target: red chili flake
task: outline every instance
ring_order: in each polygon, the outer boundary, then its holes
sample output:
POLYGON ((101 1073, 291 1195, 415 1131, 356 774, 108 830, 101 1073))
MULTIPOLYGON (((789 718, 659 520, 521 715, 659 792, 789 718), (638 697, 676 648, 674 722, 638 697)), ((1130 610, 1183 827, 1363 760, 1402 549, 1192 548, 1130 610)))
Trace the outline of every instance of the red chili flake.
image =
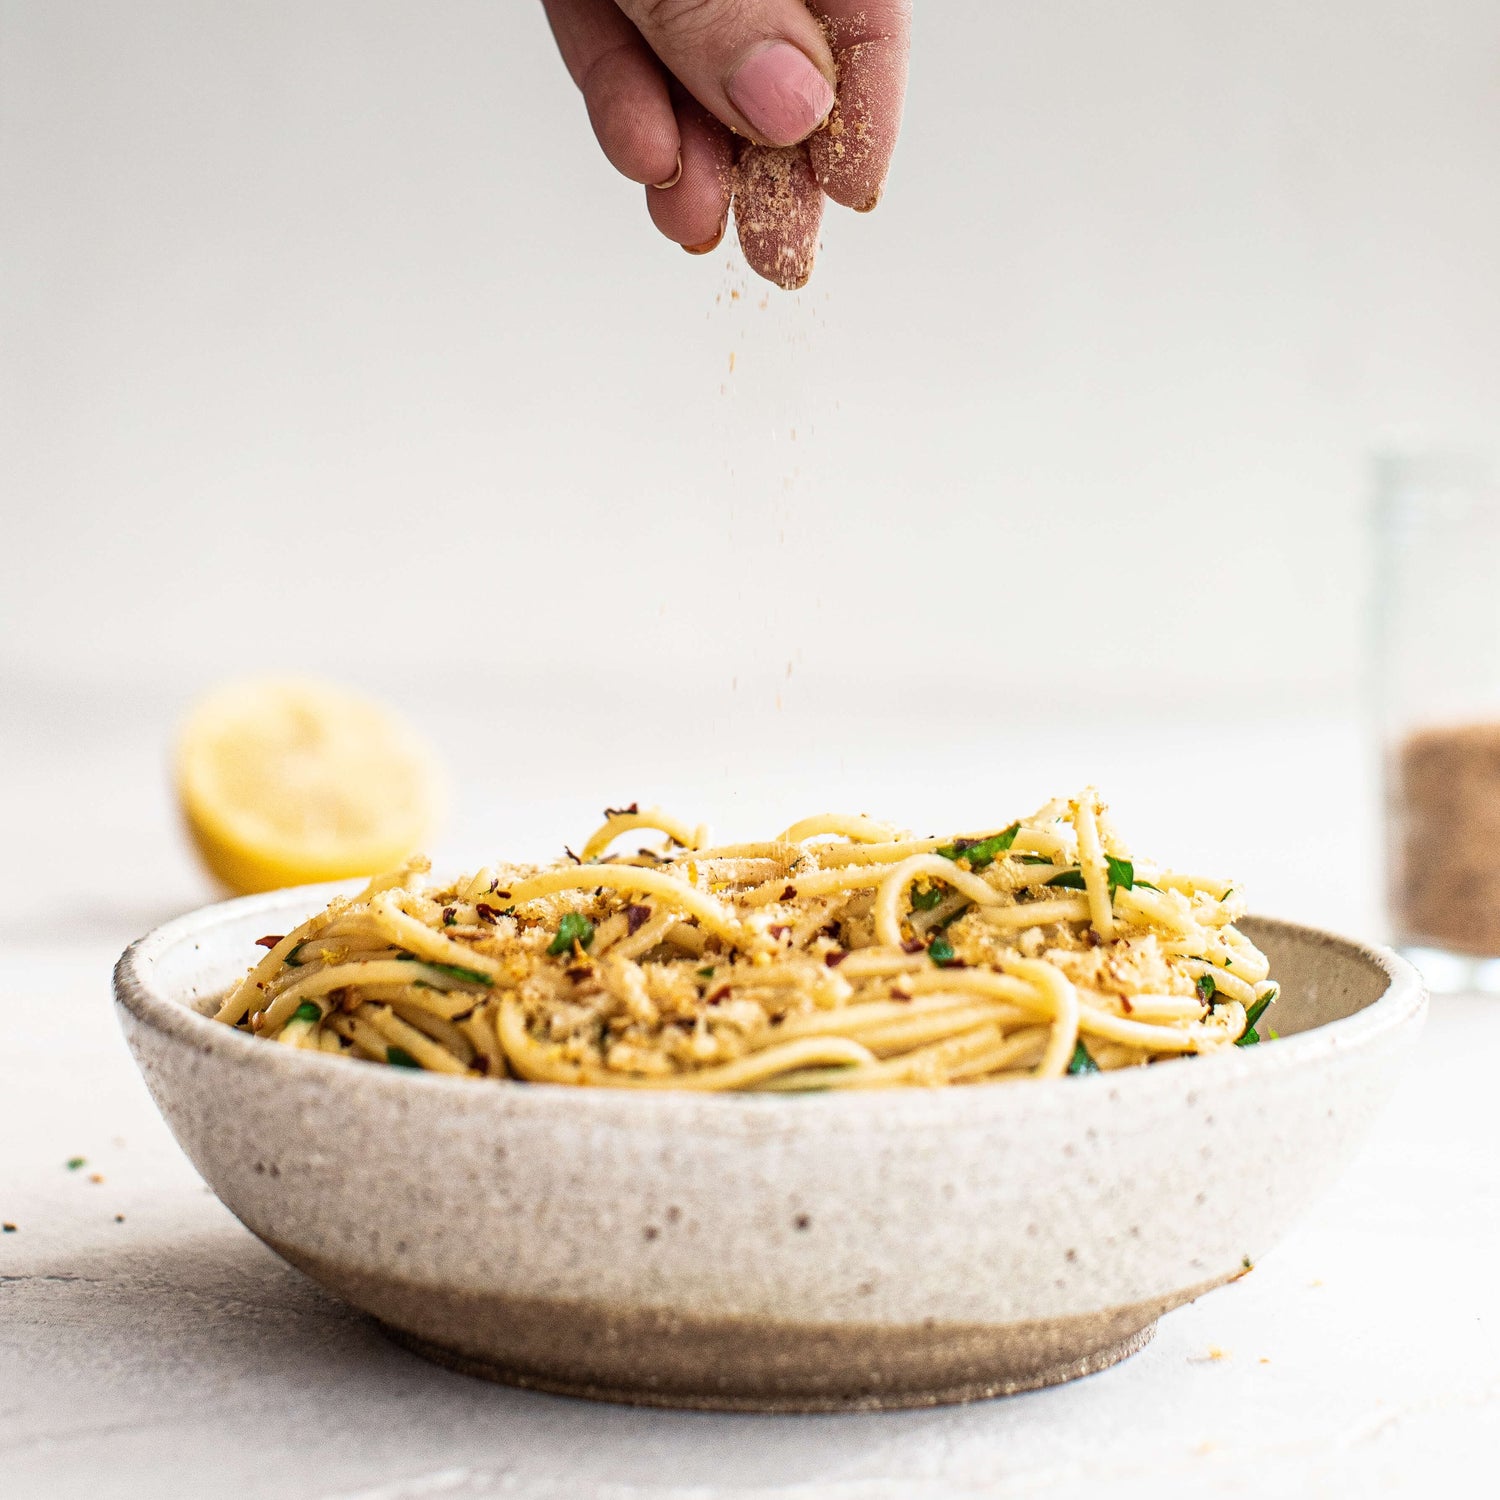
POLYGON ((902 947, 903 951, 909 954, 913 954, 921 952, 925 950, 925 944, 921 941, 917 939, 907 939, 902 942, 902 947))
POLYGON ((784 924, 775 924, 768 928, 769 934, 779 940, 783 936, 791 932, 791 926, 784 924))
POLYGON ((256 946, 260 946, 268 950, 272 949, 277 945, 284 940, 284 935, 266 935, 255 940, 256 946))
POLYGON ((781 901, 789 901, 795 899, 798 894, 794 885, 789 883, 782 892, 780 898, 781 901))
POLYGON ((456 907, 449 906, 442 909, 442 921, 445 926, 450 926, 455 924, 456 918, 456 907))
POLYGON ((607 820, 618 816, 633 815, 639 812, 638 802, 632 802, 628 807, 616 808, 605 807, 604 815, 607 820))
POLYGON ((1127 1015, 1133 1014, 1134 1009, 1133 1005, 1128 997, 1121 996, 1122 1007, 1127 1015))
POLYGON ((476 912, 483 922, 494 923, 501 914, 500 910, 484 902, 476 903, 476 912))
POLYGON ((652 913, 650 905, 640 904, 629 904, 624 909, 629 934, 634 935, 650 918, 652 913))
POLYGON ((847 951, 836 951, 827 953, 824 960, 827 967, 831 968, 835 968, 843 962, 849 955, 847 951))
POLYGON ((719 986, 705 997, 705 1004, 714 1005, 729 997, 733 986, 726 982, 719 986))

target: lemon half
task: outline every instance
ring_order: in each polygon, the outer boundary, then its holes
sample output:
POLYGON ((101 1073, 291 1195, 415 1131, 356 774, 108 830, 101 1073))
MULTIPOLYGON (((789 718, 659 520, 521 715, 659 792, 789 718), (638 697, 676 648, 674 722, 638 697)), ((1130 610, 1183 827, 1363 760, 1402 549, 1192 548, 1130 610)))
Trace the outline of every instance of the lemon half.
POLYGON ((442 802, 440 777, 432 750, 409 726, 380 705, 358 694, 313 679, 239 681, 216 690, 195 705, 181 729, 177 748, 176 785, 186 825, 205 864, 228 888, 243 893, 375 873, 393 866, 420 848, 433 832, 442 802))

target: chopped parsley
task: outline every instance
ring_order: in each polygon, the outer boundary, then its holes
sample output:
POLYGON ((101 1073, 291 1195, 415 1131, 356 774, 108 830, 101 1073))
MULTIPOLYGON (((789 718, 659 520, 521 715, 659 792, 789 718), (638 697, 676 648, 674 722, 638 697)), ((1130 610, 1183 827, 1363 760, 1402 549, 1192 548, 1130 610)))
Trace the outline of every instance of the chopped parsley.
POLYGON ((1217 990, 1216 982, 1212 974, 1203 974, 1196 980, 1196 988, 1199 999, 1204 1004, 1212 1004, 1217 990))
POLYGON ((284 957, 283 962, 288 966, 294 967, 301 966, 304 962, 301 956, 303 950, 311 940, 305 940, 296 945, 284 957))
POLYGON ((86 1158, 82 1156, 75 1156, 67 1160, 66 1165, 68 1170, 75 1171, 86 1165, 86 1158))
POLYGON ((972 870, 979 871, 991 865, 997 856, 1009 850, 1020 828, 1018 821, 1001 832, 983 840, 958 839, 955 843, 938 848, 936 852, 942 857, 954 861, 961 859, 966 860, 972 870))
POLYGON ((420 1070, 421 1065, 411 1054, 401 1047, 392 1045, 387 1047, 386 1056, 387 1063, 394 1066, 420 1070))
MULTIPOLYGON (((1108 888, 1111 898, 1117 889, 1122 888, 1129 890, 1139 886, 1155 890, 1159 888, 1146 881, 1135 876, 1133 862, 1106 855, 1108 888)), ((1078 890, 1086 890, 1086 883, 1080 868, 1074 867, 1063 871, 1045 882, 1050 887, 1078 890)))
POLYGON ((706 966, 697 970, 696 973, 698 977, 705 980, 709 980, 713 978, 715 971, 715 966, 706 966))
POLYGON ((310 1000, 300 1003, 290 1018, 291 1021, 305 1021, 313 1023, 319 1022, 322 1018, 323 1013, 321 1008, 316 1002, 310 1000))
POLYGON ((398 961, 417 962, 430 969, 467 983, 491 986, 493 982, 490 977, 478 971, 461 966, 428 960, 412 953, 402 953, 397 955, 398 961))
POLYGON ((1100 1072, 1099 1066, 1090 1055, 1081 1039, 1076 1042, 1075 1049, 1067 1069, 1068 1075, 1080 1075, 1100 1072))
POLYGON ((1031 854, 1022 854, 1017 857, 1019 863, 1030 865, 1050 865, 1054 862, 1046 856, 1031 854))
POLYGON ((935 883, 925 888, 916 888, 911 891, 910 902, 912 909, 922 911, 930 911, 939 905, 946 895, 946 888, 940 883, 935 883))
POLYGON ((928 954, 932 961, 940 967, 949 965, 954 962, 956 955, 951 943, 944 937, 938 936, 933 939, 928 949, 928 954))
POLYGON ((1245 1030, 1235 1044, 1239 1046, 1256 1045, 1261 1039, 1255 1027, 1269 1006, 1278 997, 1279 989, 1273 989, 1248 1008, 1246 1015, 1246 1023, 1245 1030))
POLYGON ((559 925, 558 932, 546 950, 550 956, 560 956, 571 951, 576 943, 585 950, 593 940, 595 928, 592 922, 581 913, 570 912, 563 915, 559 925))

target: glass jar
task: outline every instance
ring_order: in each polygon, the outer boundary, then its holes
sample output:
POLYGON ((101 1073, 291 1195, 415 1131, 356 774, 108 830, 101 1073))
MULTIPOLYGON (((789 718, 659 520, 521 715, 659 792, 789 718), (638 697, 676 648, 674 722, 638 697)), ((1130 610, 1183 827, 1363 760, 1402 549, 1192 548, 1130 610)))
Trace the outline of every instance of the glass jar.
POLYGON ((1489 462, 1472 455, 1388 456, 1378 465, 1375 512, 1376 549, 1374 696, 1383 750, 1388 913, 1395 942, 1418 965, 1434 991, 1500 990, 1500 494, 1489 462))

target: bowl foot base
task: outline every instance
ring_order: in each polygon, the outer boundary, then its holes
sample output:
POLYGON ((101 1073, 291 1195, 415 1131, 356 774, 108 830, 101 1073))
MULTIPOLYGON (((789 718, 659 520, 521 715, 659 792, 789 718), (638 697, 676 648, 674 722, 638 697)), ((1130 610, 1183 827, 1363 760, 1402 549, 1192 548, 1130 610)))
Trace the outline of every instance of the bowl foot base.
POLYGON ((895 1410, 968 1403, 1057 1385, 1104 1370, 1142 1349, 1157 1332, 1154 1319, 1123 1338, 1083 1355, 1028 1372, 1010 1371, 996 1379, 978 1378, 932 1388, 869 1389, 850 1388, 825 1392, 784 1390, 732 1391, 709 1389, 665 1389, 648 1384, 606 1384, 563 1378, 462 1352, 383 1323, 378 1326, 394 1341, 426 1359, 468 1375, 521 1388, 603 1402, 669 1408, 766 1413, 814 1413, 895 1410))

